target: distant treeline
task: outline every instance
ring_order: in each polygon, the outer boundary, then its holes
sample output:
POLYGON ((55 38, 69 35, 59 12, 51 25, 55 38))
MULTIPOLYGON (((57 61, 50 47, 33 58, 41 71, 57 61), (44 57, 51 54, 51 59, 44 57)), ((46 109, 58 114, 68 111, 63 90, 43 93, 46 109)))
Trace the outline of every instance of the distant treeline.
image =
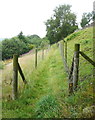
POLYGON ((13 57, 13 54, 16 54, 21 55, 28 52, 34 48, 35 47, 41 46, 42 42, 44 43, 48 41, 46 38, 41 39, 38 35, 36 35, 24 36, 22 32, 20 32, 19 35, 10 39, 4 39, 4 40, 0 42, 0 53, 2 53, 2 60, 9 59, 13 57))

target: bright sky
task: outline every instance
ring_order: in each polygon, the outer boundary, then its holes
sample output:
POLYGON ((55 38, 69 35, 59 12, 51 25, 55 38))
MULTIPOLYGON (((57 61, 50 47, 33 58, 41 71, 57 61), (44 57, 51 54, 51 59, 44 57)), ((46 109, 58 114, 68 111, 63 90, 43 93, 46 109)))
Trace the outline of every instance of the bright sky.
POLYGON ((80 22, 82 14, 82 13, 87 12, 91 12, 93 9, 93 1, 95 0, 0 0, 0 38, 9 38, 18 35, 21 30, 24 34, 25 35, 29 35, 36 34, 40 36, 40 37, 44 37, 46 33, 46 27, 44 23, 46 20, 50 18, 53 13, 53 11, 55 8, 57 6, 65 4, 69 4, 72 5, 72 10, 77 16, 77 21, 80 22))

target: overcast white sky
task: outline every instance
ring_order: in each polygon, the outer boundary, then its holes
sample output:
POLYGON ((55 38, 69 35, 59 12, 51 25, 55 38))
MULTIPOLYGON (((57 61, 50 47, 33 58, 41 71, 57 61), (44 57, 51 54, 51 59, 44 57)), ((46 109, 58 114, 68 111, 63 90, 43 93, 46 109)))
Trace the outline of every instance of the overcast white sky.
POLYGON ((83 12, 91 12, 93 9, 93 1, 95 0, 0 0, 0 38, 9 38, 18 35, 21 30, 24 34, 25 35, 29 35, 36 34, 40 36, 40 37, 44 37, 46 33, 46 27, 44 23, 46 20, 50 18, 53 13, 53 9, 54 10, 56 6, 58 6, 62 4, 68 4, 72 5, 72 10, 75 14, 76 12, 78 22, 80 22, 81 18, 83 12))

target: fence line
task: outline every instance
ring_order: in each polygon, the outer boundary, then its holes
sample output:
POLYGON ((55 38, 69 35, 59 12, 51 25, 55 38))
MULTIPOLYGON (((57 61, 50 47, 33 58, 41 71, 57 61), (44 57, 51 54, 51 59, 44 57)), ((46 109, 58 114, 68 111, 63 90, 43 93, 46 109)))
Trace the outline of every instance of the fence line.
POLYGON ((80 50, 80 44, 75 44, 75 49, 73 54, 72 63, 71 61, 71 65, 70 69, 68 65, 67 54, 68 54, 67 49, 67 42, 63 40, 64 41, 59 43, 59 48, 61 53, 63 64, 64 64, 66 73, 68 73, 67 76, 68 74, 68 79, 69 85, 68 86, 69 90, 69 94, 71 94, 78 89, 79 74, 80 69, 79 68, 79 62, 80 60, 79 55, 80 55, 87 61, 92 65, 93 65, 94 68, 95 66, 95 62, 91 59, 84 53, 81 51, 80 50))
POLYGON ((36 47, 35 52, 35 68, 37 68, 37 61, 38 63, 37 58, 37 53, 38 51, 36 47))
POLYGON ((44 58, 44 47, 42 50, 42 61, 44 58))
MULTIPOLYGON (((63 47, 64 43, 64 40, 62 45, 62 43, 59 43, 59 45, 60 53, 62 57, 62 61, 66 71, 67 75, 69 75, 69 69, 67 63, 66 65, 66 61, 64 55, 64 45, 63 47)), ((66 52, 65 51, 65 53, 66 53, 66 52)))
MULTIPOLYGON (((26 84, 27 82, 24 75, 20 65, 18 61, 18 55, 16 54, 14 55, 13 56, 13 75, 12 88, 12 99, 15 100, 18 98, 18 72, 19 72, 21 77, 22 77, 23 82, 26 84)), ((38 50, 36 47, 35 52, 35 68, 37 68, 38 62, 38 50)), ((45 52, 43 48, 42 50, 42 60, 43 60, 45 56, 45 52)), ((50 49, 50 45, 48 49, 47 47, 48 51, 50 49)))

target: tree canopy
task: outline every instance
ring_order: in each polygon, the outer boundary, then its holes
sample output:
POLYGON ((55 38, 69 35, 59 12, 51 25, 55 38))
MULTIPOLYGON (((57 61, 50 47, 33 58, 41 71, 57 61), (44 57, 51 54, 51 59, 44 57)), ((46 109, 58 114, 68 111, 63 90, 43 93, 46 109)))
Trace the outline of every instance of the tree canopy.
POLYGON ((93 14, 89 12, 90 13, 83 13, 81 21, 81 23, 80 23, 82 28, 88 25, 92 19, 93 18, 93 14))
POLYGON ((81 23, 80 23, 82 28, 83 28, 88 25, 89 25, 91 21, 95 21, 95 11, 91 11, 93 12, 83 13, 81 21, 81 23))
MULTIPOLYGON (((4 39, 1 43, 0 41, 0 51, 2 51, 2 60, 7 59, 9 59, 13 57, 13 54, 17 54, 20 55, 28 52, 35 47, 41 46, 42 48, 42 43, 43 39, 42 39, 37 35, 33 35, 27 36, 23 35, 23 32, 20 32, 18 35, 18 36, 8 39, 4 39)), ((47 38, 44 38, 44 43, 45 43, 48 41, 47 38)), ((43 44, 45 45, 47 44, 43 44)))
POLYGON ((46 35, 49 40, 50 40, 50 44, 52 44, 59 41, 60 40, 76 30, 78 27, 76 21, 76 16, 75 14, 71 12, 71 6, 69 5, 60 5, 60 6, 55 8, 54 13, 54 15, 49 19, 45 22, 47 34, 46 35))

